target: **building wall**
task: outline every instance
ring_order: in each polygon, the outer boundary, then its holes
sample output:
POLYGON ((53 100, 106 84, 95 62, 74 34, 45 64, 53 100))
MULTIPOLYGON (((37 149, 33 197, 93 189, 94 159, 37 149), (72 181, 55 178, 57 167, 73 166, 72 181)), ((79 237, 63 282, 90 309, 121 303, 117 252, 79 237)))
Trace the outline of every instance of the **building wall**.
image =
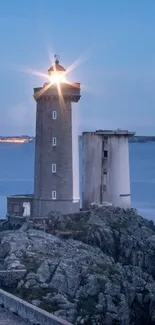
POLYGON ((65 109, 61 108, 59 104, 58 100, 54 102, 51 100, 43 100, 38 103, 37 111, 36 130, 36 152, 35 175, 35 197, 41 197, 45 199, 52 199, 52 190, 57 190, 57 197, 61 200, 71 200, 73 195, 72 166, 72 150, 71 107, 71 102, 69 101, 65 103, 65 109), (56 146, 52 146, 52 137, 56 137, 57 141, 56 146), (57 112, 57 119, 53 120, 52 116, 53 110, 57 112), (52 163, 56 165, 56 173, 52 173, 52 163))
POLYGON ((112 203, 112 205, 121 207, 126 208, 130 208, 130 183, 129 160, 129 155, 128 136, 120 135, 108 135, 108 137, 101 133, 99 134, 88 132, 83 133, 83 168, 82 186, 83 190, 82 199, 82 207, 85 208, 93 202, 101 203, 107 202, 112 203))
POLYGON ((130 207, 130 182, 129 159, 129 152, 128 137, 126 136, 113 136, 108 139, 108 151, 109 155, 108 160, 108 171, 109 177, 107 185, 107 190, 108 200, 110 203, 111 201, 114 206, 118 206, 127 208, 130 207))
POLYGON ((52 210, 57 210, 63 213, 68 213, 71 211, 77 211, 77 203, 73 203, 74 195, 78 196, 79 189, 78 187, 78 183, 73 186, 73 176, 76 177, 77 167, 75 173, 72 167, 76 167, 74 156, 74 166, 72 164, 72 111, 71 102, 75 100, 74 96, 79 96, 79 90, 73 89, 71 98, 66 97, 67 91, 71 94, 71 89, 67 90, 66 88, 61 90, 65 94, 63 102, 58 99, 58 95, 53 97, 53 91, 55 94, 55 89, 49 89, 47 93, 37 101, 36 126, 35 162, 34 196, 34 216, 45 216, 52 210), (57 141, 56 147, 52 146, 52 137, 56 137, 57 141), (56 165, 56 173, 52 173, 52 163, 56 165), (52 200, 52 191, 56 191, 56 200, 52 200), (57 111, 57 119, 53 119, 53 111, 57 111))
POLYGON ((80 197, 79 172, 79 148, 78 129, 78 123, 79 119, 78 118, 78 114, 77 107, 72 107, 72 168, 73 186, 73 201, 76 203, 80 201, 80 197))
POLYGON ((107 184, 109 179, 108 162, 109 158, 108 145, 108 141, 107 137, 105 138, 104 136, 100 135, 102 138, 102 159, 101 174, 101 178, 102 190, 100 203, 108 201, 107 184))
POLYGON ((83 149, 82 147, 83 155, 83 164, 82 189, 83 190, 82 197, 82 204, 83 208, 86 208, 90 203, 95 202, 100 202, 101 196, 101 184, 102 162, 102 138, 100 135, 96 135, 92 132, 93 133, 89 132, 90 133, 83 133, 83 149))
POLYGON ((24 196, 16 195, 18 196, 13 196, 7 197, 7 215, 11 217, 16 216, 25 217, 31 217, 32 213, 33 205, 33 196, 24 196), (30 205, 30 214, 26 215, 24 207, 25 203, 30 205))
POLYGON ((53 199, 47 200, 42 198, 40 199, 34 199, 34 207, 33 218, 38 217, 43 218, 47 216, 52 211, 56 211, 60 212, 64 214, 68 214, 72 213, 79 212, 79 202, 76 203, 75 201, 73 204, 73 200, 67 201, 51 200, 53 199))

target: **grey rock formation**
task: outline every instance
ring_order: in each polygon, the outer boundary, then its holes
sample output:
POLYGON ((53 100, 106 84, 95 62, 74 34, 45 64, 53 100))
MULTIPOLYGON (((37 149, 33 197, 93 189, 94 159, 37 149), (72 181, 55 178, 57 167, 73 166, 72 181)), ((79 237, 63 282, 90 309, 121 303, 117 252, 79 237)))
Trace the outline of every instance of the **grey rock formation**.
POLYGON ((66 216, 51 212, 46 223, 46 233, 38 229, 40 224, 24 227, 17 231, 6 231, 0 233, 1 248, 0 253, 4 260, 4 265, 6 270, 17 268, 27 270, 22 279, 14 289, 14 293, 40 307, 77 325, 81 324, 98 325, 111 325, 115 324, 126 325, 155 325, 155 227, 153 223, 138 216, 134 210, 126 210, 110 207, 93 207, 88 211, 66 216))

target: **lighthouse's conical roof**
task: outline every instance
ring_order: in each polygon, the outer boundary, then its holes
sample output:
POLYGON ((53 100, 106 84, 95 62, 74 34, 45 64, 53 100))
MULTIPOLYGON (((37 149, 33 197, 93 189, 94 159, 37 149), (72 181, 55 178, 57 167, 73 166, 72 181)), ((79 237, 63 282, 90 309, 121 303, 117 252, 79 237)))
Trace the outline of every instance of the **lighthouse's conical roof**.
POLYGON ((52 65, 48 70, 49 73, 56 71, 62 71, 63 72, 64 71, 65 73, 66 69, 64 67, 59 64, 59 60, 57 58, 54 63, 53 65, 52 63, 52 65))

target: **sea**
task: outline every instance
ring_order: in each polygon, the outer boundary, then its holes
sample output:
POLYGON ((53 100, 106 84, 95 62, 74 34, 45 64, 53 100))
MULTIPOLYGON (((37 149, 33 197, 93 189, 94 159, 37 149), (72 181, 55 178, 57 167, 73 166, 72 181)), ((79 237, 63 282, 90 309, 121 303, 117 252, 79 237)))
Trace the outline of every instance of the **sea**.
MULTIPOLYGON (((5 218, 6 214, 6 196, 14 194, 28 194, 33 193, 34 158, 34 143, 17 144, 5 143, 0 143, 0 219, 5 218)), ((143 143, 129 143, 130 159, 131 194, 132 207, 137 208, 139 214, 151 220, 155 221, 155 142, 147 142, 143 143)))

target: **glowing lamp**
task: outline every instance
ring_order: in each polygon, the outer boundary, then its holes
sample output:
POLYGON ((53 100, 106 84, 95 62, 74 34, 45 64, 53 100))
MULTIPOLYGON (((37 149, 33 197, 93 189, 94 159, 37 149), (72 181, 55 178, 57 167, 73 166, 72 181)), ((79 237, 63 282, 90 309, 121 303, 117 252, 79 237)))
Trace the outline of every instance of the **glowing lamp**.
POLYGON ((50 83, 63 83, 67 81, 66 76, 66 70, 59 64, 59 60, 57 59, 55 62, 48 71, 48 72, 50 83))
POLYGON ((49 77, 50 82, 53 83, 63 83, 67 81, 66 77, 64 73, 57 72, 53 72, 55 73, 52 73, 49 77))

